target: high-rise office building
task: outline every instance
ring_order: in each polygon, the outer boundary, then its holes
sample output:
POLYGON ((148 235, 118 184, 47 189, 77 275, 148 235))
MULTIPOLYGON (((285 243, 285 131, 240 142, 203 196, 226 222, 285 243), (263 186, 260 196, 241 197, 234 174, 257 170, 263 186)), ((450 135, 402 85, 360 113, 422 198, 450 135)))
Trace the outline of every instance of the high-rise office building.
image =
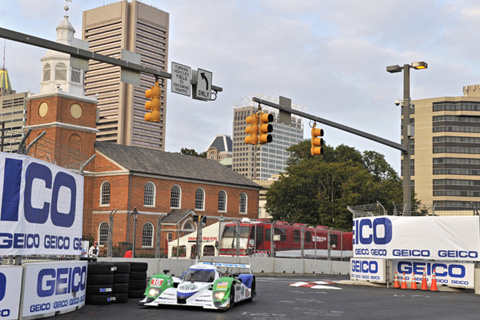
MULTIPOLYGON (((289 156, 287 149, 291 146, 300 143, 303 139, 303 125, 300 118, 292 116, 290 123, 284 123, 279 120, 278 114, 274 109, 264 108, 264 111, 268 111, 274 115, 273 130, 272 134, 273 140, 271 143, 255 146, 245 144, 245 129, 247 125, 245 121, 247 117, 259 109, 255 106, 244 106, 238 105, 234 110, 233 133, 233 160, 232 169, 236 172, 252 180, 269 180, 274 175, 284 172, 287 166, 287 160, 289 156)), ((261 97, 263 99, 278 103, 278 99, 267 97, 261 97)))
MULTIPOLYGON (((85 78, 85 96, 97 95, 99 116, 97 127, 97 140, 127 145, 144 147, 161 150, 165 150, 166 82, 159 81, 162 87, 161 106, 161 119, 159 123, 145 121, 145 91, 153 85, 155 79, 153 75, 141 74, 141 83, 138 87, 120 81, 120 68, 91 60, 85 78)), ((169 14, 156 8, 134 0, 130 2, 125 0, 83 12, 82 38, 89 42, 90 51, 120 59, 122 49, 141 54, 141 64, 153 68, 166 71, 168 56, 169 14)))
POLYGON ((448 211, 465 211, 471 214, 480 208, 480 85, 464 86, 464 96, 454 97, 442 97, 412 101, 414 107, 411 111, 411 122, 414 126, 414 135, 409 139, 412 153, 411 160, 411 174, 413 190, 420 201, 429 208, 434 208, 435 215, 448 211))

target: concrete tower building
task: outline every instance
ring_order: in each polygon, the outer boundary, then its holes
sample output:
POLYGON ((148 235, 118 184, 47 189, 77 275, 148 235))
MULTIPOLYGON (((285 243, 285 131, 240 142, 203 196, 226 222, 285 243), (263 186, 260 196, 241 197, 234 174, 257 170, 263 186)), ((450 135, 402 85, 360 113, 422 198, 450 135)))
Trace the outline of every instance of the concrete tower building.
MULTIPOLYGON (((151 75, 141 74, 141 84, 137 86, 121 82, 120 77, 120 68, 91 60, 85 79, 85 92, 87 96, 97 95, 99 114, 97 140, 133 146, 139 146, 159 150, 165 150, 166 83, 160 82, 162 88, 161 105, 161 119, 159 123, 145 121, 144 116, 146 112, 144 105, 146 101, 145 91, 153 85, 155 78, 151 75)), ((122 48, 142 55, 140 63, 149 67, 167 71, 168 50, 169 14, 163 11, 134 0, 130 2, 125 0, 83 12, 82 38, 90 43, 90 51, 120 59, 122 48)))
POLYGON ((433 207, 436 214, 448 213, 446 211, 465 211, 461 214, 474 214, 480 207, 480 85, 464 86, 464 95, 457 97, 441 97, 411 101, 415 108, 411 110, 411 122, 415 128, 414 135, 411 139, 410 145, 413 152, 411 158, 411 175, 413 189, 420 201, 429 208, 433 207))
MULTIPOLYGON (((252 106, 251 100, 244 97, 242 102, 237 103, 234 109, 233 134, 233 159, 232 170, 252 180, 267 180, 272 179, 272 176, 284 172, 287 166, 286 162, 289 156, 287 149, 291 146, 303 141, 303 125, 300 118, 292 116, 289 123, 285 123, 279 120, 278 113, 273 109, 264 108, 264 111, 270 112, 274 115, 273 130, 272 134, 273 142, 259 146, 254 146, 245 144, 245 139, 246 117, 257 111, 257 106, 252 106)), ((262 96, 262 99, 278 103, 278 99, 262 96)))

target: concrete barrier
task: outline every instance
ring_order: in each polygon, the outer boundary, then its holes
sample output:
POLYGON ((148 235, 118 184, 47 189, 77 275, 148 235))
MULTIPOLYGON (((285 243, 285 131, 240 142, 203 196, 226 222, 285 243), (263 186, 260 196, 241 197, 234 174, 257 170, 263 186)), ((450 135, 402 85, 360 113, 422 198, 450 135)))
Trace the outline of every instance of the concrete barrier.
MULTIPOLYGON (((239 263, 250 264, 253 273, 257 275, 265 274, 282 275, 303 274, 307 275, 318 274, 331 274, 350 275, 350 266, 349 261, 334 261, 303 259, 273 258, 263 258, 257 257, 253 258, 245 257, 204 257, 199 261, 212 262, 239 263)), ((115 262, 144 262, 148 263, 147 277, 150 277, 157 273, 162 273, 166 269, 170 270, 170 274, 179 276, 190 266, 195 263, 195 259, 166 259, 144 258, 98 258, 98 261, 115 262)))

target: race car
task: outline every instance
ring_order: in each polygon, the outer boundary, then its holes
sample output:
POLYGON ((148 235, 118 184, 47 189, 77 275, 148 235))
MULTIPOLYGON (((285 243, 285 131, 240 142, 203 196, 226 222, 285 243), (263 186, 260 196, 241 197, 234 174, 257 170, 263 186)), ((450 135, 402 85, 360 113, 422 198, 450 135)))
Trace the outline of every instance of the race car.
POLYGON ((168 272, 155 274, 150 280, 145 292, 145 298, 139 302, 140 305, 145 306, 176 305, 185 306, 195 306, 202 307, 206 309, 216 309, 225 310, 231 308, 235 303, 246 300, 251 301, 256 293, 255 290, 256 284, 255 277, 251 272, 250 265, 244 264, 213 263, 201 262, 192 266, 179 278, 168 275, 168 272), (248 269, 248 273, 237 274, 229 273, 226 277, 220 269, 226 268, 228 272, 237 269, 248 269))

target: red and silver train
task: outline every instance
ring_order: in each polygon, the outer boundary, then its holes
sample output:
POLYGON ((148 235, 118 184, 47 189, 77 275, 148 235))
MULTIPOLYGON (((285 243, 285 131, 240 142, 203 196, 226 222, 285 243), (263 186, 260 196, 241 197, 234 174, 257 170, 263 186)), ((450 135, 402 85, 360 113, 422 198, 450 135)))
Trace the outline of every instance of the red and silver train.
POLYGON ((220 249, 220 256, 251 256, 261 256, 268 255, 278 257, 286 257, 323 258, 340 259, 352 257, 352 232, 346 232, 334 230, 330 230, 326 227, 321 226, 311 227, 299 223, 289 224, 288 222, 278 221, 272 223, 268 220, 259 219, 254 222, 248 221, 226 224, 221 238, 220 249), (272 236, 272 227, 275 233, 272 236), (272 239, 274 244, 272 249, 272 239))

